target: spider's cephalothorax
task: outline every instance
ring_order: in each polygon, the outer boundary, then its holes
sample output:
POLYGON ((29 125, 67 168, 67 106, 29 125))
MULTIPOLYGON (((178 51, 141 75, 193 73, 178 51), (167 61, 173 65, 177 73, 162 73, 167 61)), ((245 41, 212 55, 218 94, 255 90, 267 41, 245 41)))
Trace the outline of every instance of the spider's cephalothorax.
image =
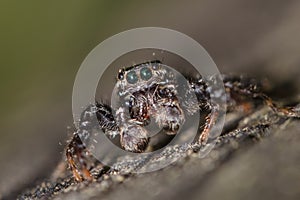
POLYGON ((160 128, 163 128, 167 134, 175 134, 184 122, 185 118, 181 105, 177 96, 177 80, 172 72, 158 61, 151 61, 153 62, 144 63, 120 70, 117 79, 117 95, 119 98, 120 106, 116 111, 116 120, 120 127, 121 145, 126 150, 134 152, 143 152, 147 146, 148 142, 148 135, 147 130, 143 127, 149 124, 150 120, 154 120, 160 128))
POLYGON ((66 155, 68 163, 72 170, 74 176, 77 181, 81 181, 84 179, 92 179, 89 169, 93 166, 92 158, 83 141, 88 140, 95 126, 100 127, 106 135, 114 137, 116 135, 120 135, 120 144, 125 150, 133 152, 144 152, 148 145, 150 137, 146 127, 151 121, 158 125, 167 134, 172 135, 176 134, 185 121, 187 115, 194 115, 197 111, 204 110, 208 113, 205 119, 204 125, 199 130, 199 136, 192 147, 195 151, 199 150, 198 147, 206 143, 209 137, 210 130, 214 127, 219 115, 224 111, 221 106, 214 103, 210 98, 220 98, 228 100, 226 105, 230 107, 229 111, 233 111, 241 105, 243 106, 243 101, 248 98, 263 100, 274 112, 285 117, 300 117, 299 109, 283 107, 279 107, 267 96, 261 92, 260 87, 253 79, 246 78, 242 76, 221 76, 224 83, 225 91, 222 91, 218 88, 213 87, 215 81, 221 77, 211 77, 206 80, 212 83, 209 87, 202 78, 195 79, 187 77, 189 81, 184 80, 184 92, 183 96, 178 97, 178 88, 179 84, 177 78, 170 68, 158 61, 151 61, 126 68, 120 69, 117 77, 117 81, 115 89, 115 96, 117 103, 113 108, 107 105, 100 103, 96 103, 88 106, 83 112, 80 119, 78 128, 75 132, 66 149, 66 155))

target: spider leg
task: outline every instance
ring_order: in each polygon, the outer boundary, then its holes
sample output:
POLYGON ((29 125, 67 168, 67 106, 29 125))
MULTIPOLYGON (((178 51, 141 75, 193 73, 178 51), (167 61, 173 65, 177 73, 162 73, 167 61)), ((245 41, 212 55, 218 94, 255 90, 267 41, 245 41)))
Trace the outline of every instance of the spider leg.
POLYGON ((139 125, 135 124, 129 124, 127 125, 122 127, 121 129, 121 133, 120 142, 122 147, 127 151, 138 153, 144 152, 146 149, 148 145, 149 141, 147 130, 143 127, 139 125))
MULTIPOLYGON (((221 112, 223 107, 217 104, 211 100, 211 96, 217 97, 221 97, 222 94, 220 88, 214 88, 210 86, 201 78, 194 80, 196 79, 189 80, 188 84, 189 88, 187 90, 185 97, 186 101, 184 106, 188 112, 191 116, 199 110, 202 112, 209 112, 205 118, 205 122, 203 127, 199 136, 195 141, 197 145, 202 145, 206 144, 209 137, 209 134, 211 130, 216 123, 221 112)), ((211 77, 213 82, 213 78, 218 78, 216 77, 211 77)))
MULTIPOLYGON (((293 107, 281 107, 276 104, 272 99, 262 92, 263 88, 263 84, 256 81, 256 80, 243 76, 233 76, 223 75, 222 80, 224 84, 225 92, 221 94, 226 97, 226 107, 232 107, 237 104, 242 104, 243 108, 243 111, 248 112, 251 108, 253 109, 255 105, 249 105, 250 103, 243 100, 242 96, 248 98, 259 98, 263 100, 273 111, 279 115, 286 117, 293 117, 300 118, 300 109, 293 107)), ((191 87, 191 91, 195 93, 197 97, 198 103, 200 110, 205 110, 205 108, 208 108, 209 113, 205 119, 204 127, 199 137, 198 142, 200 144, 205 144, 209 136, 209 133, 213 126, 215 125, 219 115, 222 111, 223 106, 219 107, 210 100, 211 95, 216 96, 216 94, 220 92, 211 88, 202 80, 197 80, 199 81, 190 82, 191 87)), ((188 105, 193 105, 190 101, 188 105)))
POLYGON ((79 123, 79 128, 74 134, 71 140, 68 144, 66 149, 66 153, 67 161, 72 171, 75 180, 80 182, 84 180, 92 180, 92 176, 88 169, 95 164, 95 159, 87 148, 85 142, 89 140, 93 129, 100 127, 107 135, 111 136, 115 136, 119 131, 118 127, 113 117, 111 109, 107 106, 103 104, 96 103, 95 105, 91 105, 86 108, 81 115, 79 123))
POLYGON ((161 85, 156 87, 152 97, 150 98, 153 98, 151 103, 149 104, 154 104, 151 108, 150 114, 154 119, 157 125, 163 130, 165 134, 170 135, 175 135, 183 124, 185 120, 185 115, 182 109, 177 95, 178 93, 176 86, 177 83, 171 81, 168 85, 161 85))
POLYGON ((141 123, 136 120, 133 120, 127 117, 125 113, 125 109, 123 108, 119 108, 116 112, 116 117, 119 123, 120 125, 121 123, 120 130, 120 143, 123 148, 127 151, 138 153, 140 153, 145 151, 148 145, 149 141, 148 134, 147 130, 143 127, 141 123))
POLYGON ((205 124, 203 129, 200 135, 199 134, 198 143, 201 144, 206 144, 209 137, 209 135, 210 131, 215 124, 219 115, 218 110, 216 109, 211 109, 209 113, 206 117, 205 120, 205 124))
POLYGON ((298 109, 294 107, 281 107, 276 104, 271 98, 266 95, 262 93, 261 92, 258 96, 263 99, 268 106, 276 113, 279 115, 283 116, 288 117, 300 118, 300 110, 296 110, 298 109))
POLYGON ((255 98, 253 99, 259 98, 263 100, 266 104, 268 106, 276 113, 281 116, 288 117, 293 117, 300 118, 300 111, 296 109, 298 108, 292 107, 283 107, 279 106, 268 96, 262 92, 263 88, 262 84, 253 79, 241 76, 224 76, 224 85, 229 98, 227 99, 234 99, 235 94, 242 95, 248 97, 255 98))
POLYGON ((159 106, 159 114, 157 114, 156 121, 158 123, 159 127, 163 128, 165 132, 165 134, 169 135, 173 135, 177 134, 178 129, 181 127, 185 120, 185 118, 184 113, 179 104, 177 101, 173 99, 172 101, 168 102, 161 106, 159 106))
POLYGON ((188 86, 188 88, 186 88, 186 91, 183 103, 183 106, 187 111, 189 115, 193 115, 195 113, 200 109, 200 110, 204 110, 208 109, 210 99, 210 95, 208 90, 208 86, 202 78, 198 78, 200 79, 190 79, 187 84, 188 86))
POLYGON ((67 147, 66 154, 67 160, 71 169, 73 173, 73 175, 76 181, 81 182, 84 178, 88 180, 92 180, 92 176, 87 168, 86 158, 86 154, 88 154, 88 151, 85 146, 82 142, 78 135, 78 133, 75 133, 71 141, 67 147), (75 164, 78 162, 79 166, 75 164))

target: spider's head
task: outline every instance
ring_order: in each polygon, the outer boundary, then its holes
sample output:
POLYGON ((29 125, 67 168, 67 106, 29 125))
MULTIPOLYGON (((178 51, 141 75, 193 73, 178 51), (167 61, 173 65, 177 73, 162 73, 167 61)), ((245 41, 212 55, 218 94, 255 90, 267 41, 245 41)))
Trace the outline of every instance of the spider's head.
POLYGON ((133 93, 140 90, 144 90, 150 87, 154 84, 163 81, 166 73, 166 71, 162 66, 160 61, 156 60, 157 61, 152 61, 139 64, 125 68, 120 69, 118 73, 117 80, 117 84, 119 87, 119 91, 121 95, 128 92, 133 93))

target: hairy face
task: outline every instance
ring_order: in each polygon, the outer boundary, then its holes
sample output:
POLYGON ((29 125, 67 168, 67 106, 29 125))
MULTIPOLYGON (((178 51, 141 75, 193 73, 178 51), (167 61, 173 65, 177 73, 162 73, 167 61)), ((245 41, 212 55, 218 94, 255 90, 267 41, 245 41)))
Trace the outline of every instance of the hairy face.
POLYGON ((119 70, 117 81, 118 95, 121 102, 120 106, 127 109, 129 117, 126 121, 142 126, 148 125, 152 117, 154 119, 158 126, 166 130, 168 134, 175 134, 184 121, 185 120, 183 111, 177 97, 177 81, 173 73, 167 66, 162 64, 158 61, 149 62, 140 64, 119 70))

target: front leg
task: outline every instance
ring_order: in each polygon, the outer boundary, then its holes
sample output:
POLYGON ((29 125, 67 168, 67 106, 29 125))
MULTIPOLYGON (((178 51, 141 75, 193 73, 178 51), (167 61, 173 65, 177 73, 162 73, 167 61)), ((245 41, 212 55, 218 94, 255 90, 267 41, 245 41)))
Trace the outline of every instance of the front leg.
POLYGON ((220 114, 224 113, 226 106, 217 104, 214 99, 217 98, 223 98, 224 103, 225 98, 222 96, 225 96, 225 91, 222 90, 222 88, 217 88, 213 87, 217 84, 213 84, 217 81, 221 81, 221 79, 218 80, 219 76, 214 77, 210 77, 211 85, 208 85, 204 79, 200 78, 196 80, 192 78, 188 83, 188 88, 185 97, 184 106, 190 116, 199 111, 202 113, 207 113, 204 124, 200 130, 202 130, 195 142, 195 146, 203 145, 207 143, 210 133, 212 129, 217 122, 220 114))
POLYGON ((92 180, 92 177, 89 171, 90 168, 93 167, 96 160, 91 154, 85 145, 85 143, 90 139, 90 135, 93 129, 100 127, 104 132, 106 134, 112 137, 119 133, 119 129, 115 121, 111 109, 107 105, 96 103, 95 105, 91 105, 86 108, 83 112, 80 119, 79 126, 78 130, 74 133, 72 138, 68 144, 66 149, 66 153, 67 161, 72 171, 75 180, 80 182, 85 179, 88 180, 92 180))
POLYGON ((121 128, 121 133, 120 142, 122 147, 127 151, 133 152, 136 153, 141 153, 145 151, 148 145, 149 141, 147 130, 143 127, 139 125, 135 124, 127 124, 121 128))
POLYGON ((155 109, 153 109, 154 116, 155 120, 159 127, 164 129, 165 133, 169 135, 175 135, 183 124, 184 124, 185 120, 185 115, 183 111, 180 103, 177 96, 177 91, 173 85, 170 86, 158 87, 158 91, 155 109))
POLYGON ((88 169, 87 160, 88 160, 86 155, 91 156, 89 152, 84 145, 81 140, 78 133, 76 132, 67 147, 66 152, 67 161, 72 171, 74 177, 76 181, 81 182, 83 179, 92 180, 92 177, 88 169))
POLYGON ((148 145, 149 141, 148 133, 146 129, 144 128, 143 123, 139 122, 138 120, 134 120, 128 117, 125 112, 125 109, 120 107, 116 112, 116 117, 118 121, 119 124, 121 124, 120 129, 120 143, 123 149, 127 151, 133 152, 136 153, 140 153, 145 151, 148 145))
POLYGON ((212 128, 216 123, 220 113, 219 112, 218 106, 213 105, 213 106, 210 110, 209 114, 206 116, 205 121, 204 127, 200 135, 199 136, 198 141, 197 139, 198 144, 202 145, 206 144, 209 137, 209 134, 212 128))

